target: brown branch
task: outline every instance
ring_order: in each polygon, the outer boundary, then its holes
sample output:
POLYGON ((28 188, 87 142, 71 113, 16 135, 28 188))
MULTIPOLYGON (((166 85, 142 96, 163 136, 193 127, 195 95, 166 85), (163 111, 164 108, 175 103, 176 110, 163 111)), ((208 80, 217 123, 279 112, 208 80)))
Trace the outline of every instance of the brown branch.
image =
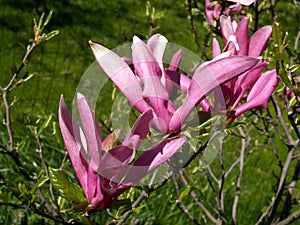
POLYGON ((297 211, 290 215, 290 216, 278 223, 275 224, 277 225, 288 225, 295 221, 296 220, 300 218, 300 210, 297 210, 297 211))
POLYGON ((132 205, 132 209, 129 210, 121 216, 117 225, 123 225, 131 214, 135 211, 135 208, 139 206, 142 202, 144 200, 149 197, 149 194, 154 191, 155 191, 165 185, 172 176, 172 174, 166 179, 165 179, 161 182, 156 185, 148 188, 150 189, 146 192, 144 189, 140 195, 132 205))
MULTIPOLYGON (((194 16, 192 10, 193 8, 197 8, 197 9, 200 13, 200 9, 198 7, 196 2, 193 2, 193 0, 188 0, 187 2, 186 0, 188 14, 189 22, 190 23, 193 34, 193 37, 196 44, 198 48, 202 54, 202 55, 205 59, 209 60, 209 58, 206 53, 207 52, 204 47, 200 44, 198 36, 197 28, 194 22, 194 16)), ((203 17, 205 17, 204 14, 203 17)))
POLYGON ((11 89, 13 84, 23 68, 26 64, 26 63, 34 49, 35 49, 36 45, 35 43, 32 43, 30 47, 27 50, 19 67, 14 73, 12 77, 6 87, 4 87, 0 86, 0 91, 2 91, 2 97, 6 113, 5 120, 5 124, 9 140, 9 145, 8 149, 9 151, 13 151, 14 149, 14 141, 10 123, 11 120, 10 115, 10 110, 11 106, 8 101, 8 93, 9 93, 11 89))
POLYGON ((280 220, 281 220, 288 217, 286 216, 290 215, 289 214, 293 204, 292 196, 294 191, 296 187, 297 182, 299 178, 300 170, 300 161, 298 158, 297 163, 297 164, 295 168, 292 180, 289 185, 287 191, 288 189, 287 193, 283 209, 281 213, 279 221, 280 220))
POLYGON ((281 110, 278 105, 276 98, 274 95, 271 95, 271 99, 273 103, 274 108, 275 108, 278 120, 280 124, 283 129, 285 135, 288 139, 288 141, 290 145, 294 145, 296 144, 294 139, 293 139, 287 126, 283 118, 283 116, 281 112, 281 110))
MULTIPOLYGON (((190 213, 185 205, 180 198, 180 191, 179 186, 178 184, 175 176, 173 176, 173 181, 175 188, 177 196, 176 205, 176 207, 178 207, 191 221, 195 224, 199 225, 198 221, 194 218, 192 214, 190 213)), ((186 185, 185 187, 187 187, 186 185)))
MULTIPOLYGON (((224 167, 223 156, 223 152, 222 139, 220 139, 220 146, 219 159, 221 170, 221 179, 218 185, 219 189, 218 200, 219 213, 222 218, 224 211, 224 195, 223 191, 225 179, 225 174, 226 172, 224 167)), ((222 221, 220 221, 219 225, 223 224, 222 223, 222 221)))
POLYGON ((264 218, 269 214, 269 222, 271 222, 274 218, 275 214, 277 210, 278 205, 281 199, 283 191, 284 191, 284 187, 286 180, 289 168, 291 164, 293 157, 294 152, 296 148, 296 146, 294 146, 289 149, 289 150, 284 166, 282 170, 278 186, 276 193, 274 197, 271 202, 267 208, 260 217, 256 224, 256 225, 261 224, 264 218))
POLYGON ((17 204, 6 202, 0 201, 0 205, 9 206, 15 208, 23 209, 27 209, 27 206, 23 205, 17 204))

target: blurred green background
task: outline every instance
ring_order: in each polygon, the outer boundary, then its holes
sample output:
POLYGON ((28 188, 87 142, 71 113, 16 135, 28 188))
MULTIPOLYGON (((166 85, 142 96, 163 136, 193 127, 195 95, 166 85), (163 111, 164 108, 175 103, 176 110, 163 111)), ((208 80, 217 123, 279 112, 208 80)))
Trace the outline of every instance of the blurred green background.
MULTIPOLYGON (((25 53, 29 38, 33 38, 33 13, 42 14, 54 10, 53 17, 45 32, 57 29, 61 31, 59 35, 38 47, 32 55, 28 64, 20 75, 25 78, 29 73, 37 73, 28 83, 17 88, 10 97, 11 102, 15 95, 18 100, 12 110, 12 118, 17 141, 23 141, 25 136, 26 146, 22 156, 26 166, 29 170, 38 171, 41 167, 38 156, 33 150, 36 146, 24 124, 24 118, 44 118, 52 112, 56 117, 60 95, 64 94, 66 100, 69 104, 74 96, 76 88, 81 77, 89 66, 94 62, 94 57, 88 45, 88 40, 92 40, 110 48, 114 48, 120 45, 131 41, 133 35, 137 35, 144 40, 149 36, 150 19, 146 14, 146 1, 124 0, 109 1, 95 0, 63 0, 59 1, 41 0, 0 0, 0 83, 3 87, 10 80, 13 68, 19 65, 25 53)), ((248 224, 259 216, 272 196, 276 180, 274 175, 278 169, 275 157, 271 149, 266 147, 268 142, 267 138, 257 135, 257 142, 265 144, 259 151, 249 155, 243 181, 243 194, 239 211, 239 224, 248 224)), ((203 59, 211 53, 210 41, 211 35, 203 17, 204 3, 198 3, 199 7, 202 11, 195 18, 195 25, 197 29, 198 39, 202 44, 201 50, 197 47, 184 0, 155 0, 149 1, 156 11, 163 13, 163 17, 154 21, 155 33, 159 32, 167 37, 169 41, 185 47, 197 54, 203 59)), ((176 197, 173 184, 169 182, 166 186, 154 193, 128 221, 133 221, 136 216, 140 224, 190 224, 189 219, 173 204, 176 197)), ((291 1, 277 1, 276 18, 282 25, 284 31, 288 31, 292 46, 299 27, 299 12, 291 1)), ((42 139, 46 154, 45 158, 50 166, 58 168, 64 154, 63 146, 57 144, 50 127, 42 139)), ((239 150, 236 146, 237 141, 234 136, 227 140, 224 148, 226 167, 230 165, 239 154, 239 150)), ((232 198, 235 194, 234 183, 238 172, 237 169, 225 184, 226 203, 232 204, 232 198)), ((4 224, 11 224, 19 211, 4 207, 0 207, 0 221, 4 224)), ((197 187, 207 194, 207 198, 213 198, 212 193, 207 191, 207 180, 203 173, 199 173, 195 181, 197 187)), ((48 223, 42 219, 29 213, 25 219, 17 219, 16 223, 33 224, 48 223)), ((3 166, 1 171, 8 174, 15 170, 15 166, 10 164, 7 158, 1 157, 0 162, 3 166)), ((259 26, 272 24, 272 16, 266 12, 260 17, 259 26)), ((200 220, 199 209, 188 199, 186 204, 191 213, 200 220)), ((96 221, 102 223, 107 221, 107 215, 103 212, 99 212, 96 221)), ((6 141, 5 127, 1 126, 0 137, 1 142, 6 141)), ((0 105, 0 117, 3 121, 3 105, 0 105)), ((18 182, 20 178, 11 176, 11 182, 18 182)), ((0 192, 1 199, 11 198, 0 192)), ((231 208, 227 208, 225 213, 229 215, 231 208)), ((77 182, 73 174, 69 173, 73 180, 77 182)), ((281 144, 277 139, 276 143, 280 149, 281 144)), ((285 156, 285 149, 280 154, 285 156)))

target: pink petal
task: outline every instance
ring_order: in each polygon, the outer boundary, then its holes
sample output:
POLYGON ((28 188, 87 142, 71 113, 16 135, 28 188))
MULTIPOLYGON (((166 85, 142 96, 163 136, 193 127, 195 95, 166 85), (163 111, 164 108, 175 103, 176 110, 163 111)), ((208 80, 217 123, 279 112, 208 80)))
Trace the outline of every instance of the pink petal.
POLYGON ((240 115, 246 111, 255 108, 265 108, 268 106, 268 102, 269 98, 275 89, 278 84, 279 80, 279 78, 276 74, 276 70, 275 69, 262 74, 261 76, 254 85, 249 93, 248 97, 247 98, 247 102, 242 105, 237 107, 235 110, 236 110, 235 115, 236 117, 240 115))
POLYGON ((162 84, 161 80, 162 72, 155 57, 147 45, 136 36, 133 39, 132 51, 133 59, 134 66, 136 74, 140 77, 144 84, 143 97, 149 100, 154 111, 158 118, 162 118, 167 125, 170 119, 170 115, 167 109, 168 99, 169 101, 169 96, 164 85, 162 84))
POLYGON ((170 64, 168 68, 168 70, 173 71, 178 71, 182 57, 182 49, 179 49, 173 56, 170 62, 170 64))
POLYGON ((96 119, 94 113, 87 100, 82 94, 78 93, 77 95, 77 99, 78 109, 80 116, 83 129, 86 139, 90 156, 90 160, 89 164, 96 172, 98 169, 101 158, 102 142, 100 136, 100 130, 96 119))
POLYGON ((163 62, 164 62, 163 58, 166 46, 168 42, 168 41, 164 36, 159 34, 154 34, 156 35, 151 36, 148 41, 147 44, 150 49, 155 57, 157 61, 162 72, 164 71, 164 66, 163 62))
POLYGON ((87 158, 81 142, 80 131, 79 125, 74 121, 69 111, 68 110, 62 95, 60 102, 58 117, 59 117, 59 123, 61 132, 72 163, 77 176, 82 187, 85 194, 87 194, 87 176, 88 165, 86 160, 87 158))
POLYGON ((242 7, 243 6, 239 3, 235 3, 237 4, 231 5, 228 7, 230 9, 230 13, 236 13, 241 11, 242 7))
POLYGON ((217 39, 215 38, 213 38, 212 45, 212 57, 214 58, 222 53, 221 52, 221 51, 219 43, 217 39))
POLYGON ((162 76, 162 72, 157 60, 155 56, 149 47, 140 39, 136 36, 133 37, 132 52, 132 56, 136 74, 143 80, 144 78, 149 77, 160 77, 162 76))
POLYGON ((167 91, 169 95, 170 96, 176 93, 177 90, 176 87, 174 92, 174 84, 172 80, 169 76, 171 75, 166 71, 169 71, 178 72, 180 64, 180 63, 182 56, 182 49, 179 49, 173 56, 170 62, 169 66, 167 70, 165 70, 165 86, 167 91))
POLYGON ((242 99, 244 95, 255 83, 264 70, 268 64, 268 63, 264 61, 260 61, 256 66, 252 68, 246 73, 238 77, 237 78, 232 89, 233 90, 231 98, 229 104, 235 108, 237 105, 242 99))
POLYGON ((118 55, 106 48, 98 44, 94 43, 90 41, 89 43, 97 61, 100 66, 109 77, 118 87, 121 91, 137 109, 141 112, 148 110, 150 108, 146 101, 143 98, 142 93, 142 89, 139 82, 127 63, 122 60, 118 55))
POLYGON ((176 132, 180 130, 185 121, 189 114, 198 103, 210 92, 216 87, 245 72, 255 66, 259 61, 256 59, 244 56, 233 56, 210 62, 204 66, 200 66, 195 72, 189 88, 187 96, 184 102, 180 108, 176 111, 171 120, 169 130, 170 128, 170 132, 176 132))
POLYGON ((100 163, 99 174, 103 177, 115 183, 119 183, 123 178, 129 168, 131 162, 134 158, 135 154, 135 151, 125 146, 117 146, 104 154, 100 163))
MULTIPOLYGON (((233 29, 232 24, 231 17, 222 15, 220 18, 220 25, 222 33, 223 39, 224 39, 224 43, 226 46, 228 42, 231 41, 236 41, 235 38, 235 31, 233 29)), ((234 44, 236 44, 235 42, 234 44)))
POLYGON ((266 47, 267 44, 270 37, 272 33, 272 26, 264 26, 255 32, 252 36, 250 40, 249 45, 248 55, 252 57, 258 57, 262 55, 262 53, 266 47))
POLYGON ((249 21, 247 17, 242 17, 242 18, 236 30, 235 34, 239 47, 239 55, 248 55, 248 27, 249 21))
POLYGON ((132 185, 136 183, 142 178, 160 165, 172 157, 183 145, 186 142, 187 138, 186 136, 176 136, 176 137, 163 141, 160 143, 150 148, 146 151, 136 160, 123 183, 126 184, 132 185))
POLYGON ((88 187, 87 194, 87 198, 89 202, 93 202, 92 201, 96 194, 97 184, 98 179, 97 178, 98 176, 97 171, 96 171, 91 167, 89 165, 88 170, 88 177, 87 181, 88 187))
POLYGON ((211 4, 212 1, 210 0, 205 0, 205 7, 207 19, 209 23, 214 24, 214 8, 211 4))
POLYGON ((187 93, 188 88, 190 84, 191 79, 185 75, 175 71, 167 70, 166 69, 167 79, 169 79, 179 87, 181 91, 187 93))
POLYGON ((202 108, 205 112, 209 112, 211 108, 210 105, 210 104, 207 98, 202 98, 204 99, 199 102, 201 103, 199 103, 202 108))
POLYGON ((149 111, 144 112, 137 120, 125 138, 122 144, 135 150, 137 150, 138 149, 141 143, 146 137, 148 134, 150 129, 151 123, 150 123, 153 118, 153 111, 151 110, 147 110, 149 111))
POLYGON ((235 2, 240 4, 249 6, 250 5, 256 1, 254 0, 229 0, 227 1, 235 2))

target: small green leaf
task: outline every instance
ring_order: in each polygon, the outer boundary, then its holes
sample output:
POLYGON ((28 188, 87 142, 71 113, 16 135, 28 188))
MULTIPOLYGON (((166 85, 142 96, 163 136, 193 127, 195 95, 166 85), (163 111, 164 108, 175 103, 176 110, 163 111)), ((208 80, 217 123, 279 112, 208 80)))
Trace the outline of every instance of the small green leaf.
POLYGON ((38 131, 38 135, 40 135, 44 129, 48 126, 51 120, 52 120, 53 114, 50 114, 47 118, 43 123, 39 129, 38 131))
POLYGON ((17 143, 16 150, 18 152, 22 151, 24 148, 26 144, 26 143, 23 139, 22 141, 17 143))
POLYGON ((289 79, 286 71, 282 64, 279 62, 281 61, 277 61, 276 64, 276 71, 277 73, 280 77, 286 86, 290 88, 292 90, 293 90, 293 86, 290 80, 289 79))
POLYGON ((184 189, 184 191, 180 193, 180 197, 179 198, 181 202, 185 197, 189 195, 190 192, 192 187, 189 185, 184 189))
POLYGON ((27 194, 28 192, 28 191, 25 184, 19 183, 18 186, 18 188, 21 194, 27 194))
POLYGON ((279 47, 278 48, 282 46, 282 40, 280 28, 280 24, 276 22, 274 22, 272 26, 272 36, 275 43, 276 44, 275 47, 279 47))
POLYGON ((45 13, 42 13, 41 18, 40 16, 38 27, 37 27, 39 32, 38 33, 39 35, 42 31, 42 25, 43 19, 45 15, 45 13))
POLYGON ((58 30, 54 30, 50 32, 51 33, 46 34, 43 36, 43 40, 47 41, 54 37, 54 36, 58 35, 60 31, 58 30))
POLYGON ((165 13, 165 10, 161 11, 160 11, 155 14, 155 20, 159 19, 163 17, 164 17, 165 13))
POLYGON ((56 121, 54 121, 52 125, 53 129, 53 130, 52 134, 54 135, 57 142, 58 143, 61 145, 63 145, 63 139, 60 133, 60 130, 58 125, 56 121))
POLYGON ((198 16, 200 14, 200 10, 197 8, 193 8, 192 7, 191 12, 193 16, 198 16))
POLYGON ((45 21, 44 20, 43 28, 48 24, 52 16, 53 12, 53 10, 51 10, 48 15, 45 21))
POLYGON ((81 223, 81 224, 86 225, 93 225, 93 223, 91 223, 89 219, 87 218, 89 217, 78 215, 78 218, 81 223))
POLYGON ((36 190, 46 183, 49 179, 49 178, 43 175, 41 175, 41 176, 31 190, 30 193, 33 194, 37 191, 36 190))
POLYGON ((146 10, 145 11, 146 16, 150 16, 151 6, 151 5, 150 1, 146 1, 145 6, 146 10))
POLYGON ((59 192, 62 197, 68 200, 76 203, 80 203, 86 201, 86 199, 80 186, 77 185, 70 182, 64 172, 58 169, 50 168, 49 166, 49 175, 50 181, 54 188, 59 192))
POLYGON ((36 75, 36 73, 32 73, 26 76, 26 77, 21 79, 17 81, 18 85, 24 83, 25 83, 30 80, 30 79, 36 75))
POLYGON ((300 64, 296 64, 292 66, 287 68, 286 71, 289 72, 293 73, 294 72, 300 68, 300 64))

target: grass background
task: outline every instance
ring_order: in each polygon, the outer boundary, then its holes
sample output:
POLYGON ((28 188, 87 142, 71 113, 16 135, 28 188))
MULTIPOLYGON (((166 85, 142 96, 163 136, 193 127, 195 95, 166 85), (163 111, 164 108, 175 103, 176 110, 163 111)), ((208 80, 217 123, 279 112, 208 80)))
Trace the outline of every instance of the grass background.
MULTIPOLYGON (((27 73, 36 73, 29 83, 21 86, 14 91, 9 100, 17 96, 18 100, 12 110, 13 130, 18 144, 25 142, 21 156, 27 169, 37 175, 41 167, 39 158, 35 151, 37 147, 26 125, 31 124, 36 124, 37 119, 43 120, 51 113, 56 117, 60 95, 64 94, 68 105, 72 100, 81 77, 89 66, 94 62, 94 57, 88 45, 88 40, 92 40, 112 49, 124 43, 130 42, 134 34, 146 40, 149 32, 149 19, 145 14, 145 7, 146 1, 122 0, 110 1, 92 0, 88 1, 78 0, 49 1, 45 0, 0 0, 0 83, 3 87, 10 79, 14 67, 19 65, 24 55, 29 38, 33 37, 33 24, 32 17, 35 11, 39 14, 54 10, 53 18, 46 31, 50 31, 56 29, 60 30, 60 34, 37 48, 21 76, 27 77, 27 73)), ((268 141, 265 137, 257 136, 257 143, 265 143, 264 147, 247 157, 247 163, 242 181, 243 193, 239 210, 239 224, 250 224, 262 213, 264 205, 269 202, 275 188, 276 180, 274 175, 278 170, 275 157, 268 145, 268 141)), ((160 27, 154 32, 160 32, 172 42, 186 47, 203 58, 203 54, 196 45, 188 18, 185 1, 172 0, 150 1, 157 11, 165 11, 164 17, 156 21, 154 25, 160 27)), ((128 221, 139 221, 138 224, 189 224, 190 222, 175 205, 176 196, 173 183, 169 183, 149 197, 128 221)), ((282 25, 284 31, 288 31, 292 46, 299 26, 294 23, 300 20, 299 13, 292 2, 278 1, 276 11, 277 18, 282 25)), ((51 167, 58 168, 65 153, 63 146, 59 144, 52 134, 54 129, 51 127, 46 129, 45 133, 41 136, 46 160, 51 167)), ((42 218, 23 211, 1 206, 0 211, 0 224, 31 224, 50 223, 42 218)), ((7 175, 11 174, 9 182, 13 184, 22 183, 22 179, 14 175, 17 167, 7 157, 0 155, 1 172, 7 175)), ((224 146, 226 168, 230 165, 239 154, 239 150, 236 146, 237 140, 231 136, 224 146)), ((204 20, 200 13, 195 23, 200 41, 207 42, 205 48, 206 54, 210 56, 209 34, 205 26, 204 20)), ((225 185, 225 192, 226 204, 231 206, 233 197, 235 193, 234 184, 238 170, 234 172, 225 185)), ((195 179, 195 187, 204 192, 209 198, 213 198, 212 193, 207 191, 207 181, 203 173, 199 172, 195 179)), ((99 101, 99 106, 104 114, 103 120, 108 116, 110 108, 102 105, 102 100, 109 101, 111 97, 111 88, 109 84, 104 90, 103 97, 99 101)), ((196 218, 201 222, 201 215, 198 208, 190 201, 185 199, 187 207, 196 218)), ((259 25, 272 24, 271 16, 266 13, 261 16, 259 25)), ((95 215, 95 220, 101 224, 109 220, 104 212, 100 212, 95 215)), ((0 137, 0 143, 7 143, 5 127, 1 124, 0 137)), ((281 155, 285 155, 286 150, 275 135, 275 140, 281 155)), ((11 195, 0 190, 0 197, 3 201, 13 199, 11 195)), ((75 183, 76 181, 71 167, 68 163, 66 170, 75 183)), ((3 105, 0 105, 0 120, 4 119, 3 105)), ((226 214, 230 215, 231 208, 226 208, 226 214)), ((127 195, 138 195, 136 191, 127 195)), ((218 169, 214 161, 212 167, 218 169)), ((193 164, 187 170, 193 170, 193 164)))

